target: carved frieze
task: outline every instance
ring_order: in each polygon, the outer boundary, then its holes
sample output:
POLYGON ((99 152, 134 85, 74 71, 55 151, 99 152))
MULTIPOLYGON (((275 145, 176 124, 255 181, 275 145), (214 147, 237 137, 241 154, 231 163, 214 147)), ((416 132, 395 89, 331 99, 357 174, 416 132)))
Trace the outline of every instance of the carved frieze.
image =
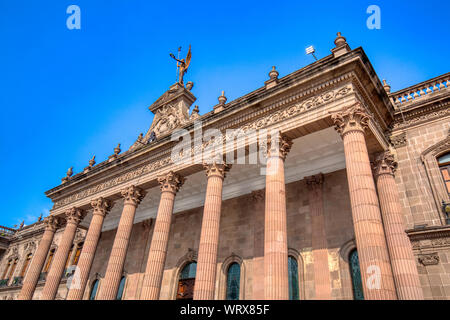
MULTIPOLYGON (((319 94, 306 100, 291 104, 286 103, 285 107, 277 111, 265 114, 246 124, 240 127, 234 134, 244 134, 250 130, 257 130, 262 129, 312 110, 332 101, 346 96, 353 91, 351 83, 347 85, 319 94)), ((148 174, 173 164, 169 149, 166 154, 157 159, 136 168, 125 173, 120 174, 113 178, 63 198, 54 202, 53 210, 67 205, 71 203, 88 197, 134 179, 148 174)), ((199 145, 195 145, 191 148, 192 154, 198 154, 211 142, 209 141, 199 145)), ((288 101, 292 101, 292 97, 283 101, 277 102, 277 105, 282 105, 288 101)), ((226 139, 226 134, 223 138, 226 139)))

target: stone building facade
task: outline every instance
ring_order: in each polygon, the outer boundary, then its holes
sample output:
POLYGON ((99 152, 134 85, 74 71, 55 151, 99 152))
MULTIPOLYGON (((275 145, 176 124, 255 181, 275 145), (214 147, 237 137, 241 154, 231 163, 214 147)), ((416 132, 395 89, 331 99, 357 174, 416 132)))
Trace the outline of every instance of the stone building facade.
POLYGON ((108 159, 98 164, 92 158, 87 167, 74 176, 71 169, 60 185, 45 193, 55 203, 48 218, 18 230, 4 229, 0 239, 1 265, 0 299, 284 299, 450 299, 450 222, 449 218, 450 164, 450 72, 394 93, 385 81, 381 82, 362 48, 352 50, 339 33, 330 55, 282 78, 274 67, 261 88, 229 103, 223 93, 211 112, 201 115, 197 106, 188 112, 195 101, 192 82, 174 84, 149 108, 155 115, 148 133, 140 135, 130 149, 123 152, 118 145, 108 159))

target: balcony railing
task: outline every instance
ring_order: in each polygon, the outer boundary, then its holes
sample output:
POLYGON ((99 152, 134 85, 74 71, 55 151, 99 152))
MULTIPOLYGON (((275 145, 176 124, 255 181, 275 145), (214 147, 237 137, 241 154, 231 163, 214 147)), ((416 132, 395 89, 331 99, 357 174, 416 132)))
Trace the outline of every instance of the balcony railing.
POLYGON ((9 279, 2 279, 4 280, 0 280, 0 288, 7 287, 8 285, 9 279))
POLYGON ((4 236, 3 237, 7 236, 11 236, 15 234, 16 230, 14 229, 2 226, 0 226, 0 236, 4 236))
POLYGON ((12 280, 11 286, 21 286, 23 281, 23 277, 14 277, 13 282, 12 280))
POLYGON ((450 72, 440 76, 418 84, 404 89, 390 94, 392 101, 397 108, 404 108, 415 102, 428 99, 437 94, 443 92, 450 92, 450 72))

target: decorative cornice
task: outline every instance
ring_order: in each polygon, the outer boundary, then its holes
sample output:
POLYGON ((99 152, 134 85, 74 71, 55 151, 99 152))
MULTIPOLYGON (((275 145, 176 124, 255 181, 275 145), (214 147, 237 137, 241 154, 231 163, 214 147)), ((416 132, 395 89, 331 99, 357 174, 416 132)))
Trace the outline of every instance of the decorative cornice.
POLYGON ((124 204, 130 204, 135 206, 139 205, 139 204, 145 196, 146 192, 140 188, 136 187, 133 185, 126 188, 121 191, 121 194, 124 199, 124 204))
POLYGON ((184 183, 186 179, 180 175, 175 173, 171 171, 165 175, 162 175, 157 178, 158 182, 161 186, 161 192, 170 192, 176 194, 184 183))
POLYGON ((112 207, 112 204, 110 200, 105 199, 102 197, 99 198, 91 201, 91 205, 93 209, 93 215, 100 215, 104 217, 107 215, 112 207))
POLYGON ((450 129, 448 135, 445 139, 444 139, 439 142, 428 148, 422 152, 421 157, 422 159, 426 157, 426 156, 430 154, 431 156, 436 157, 450 150, 450 129))
POLYGON ((375 179, 376 178, 381 175, 386 174, 394 176, 394 174, 396 170, 398 165, 394 158, 394 156, 388 151, 383 151, 385 152, 378 153, 375 157, 374 161, 372 163, 372 168, 375 179))
POLYGON ((366 110, 362 107, 360 102, 355 103, 355 104, 345 108, 338 112, 332 113, 331 117, 335 125, 335 129, 343 138, 347 133, 355 131, 364 132, 368 127, 370 117, 366 110))
MULTIPOLYGON (((250 130, 257 130, 266 128, 294 117, 300 114, 311 111, 333 101, 344 97, 353 92, 351 83, 343 86, 293 104, 287 103, 293 101, 296 96, 300 97, 306 93, 299 93, 294 96, 290 96, 275 102, 266 108, 268 111, 258 111, 253 113, 254 120, 242 125, 239 130, 235 130, 235 134, 244 134, 250 130), (279 111, 269 112, 271 109, 283 106, 279 111), (260 114, 262 116, 255 117, 260 114)), ((54 202, 53 210, 64 206, 76 201, 93 195, 121 184, 171 165, 173 164, 171 156, 171 149, 168 148, 157 154, 150 163, 143 164, 127 172, 118 175, 106 181, 101 182, 86 189, 72 194, 54 202)), ((209 141, 191 148, 192 154, 199 154, 209 141)), ((235 120, 225 123, 220 126, 221 131, 226 127, 230 127, 239 123, 235 120)), ((320 86, 317 90, 323 89, 332 84, 332 83, 320 86)), ((240 123, 245 122, 248 118, 243 118, 240 123)), ((342 80, 351 78, 342 77, 342 80)))

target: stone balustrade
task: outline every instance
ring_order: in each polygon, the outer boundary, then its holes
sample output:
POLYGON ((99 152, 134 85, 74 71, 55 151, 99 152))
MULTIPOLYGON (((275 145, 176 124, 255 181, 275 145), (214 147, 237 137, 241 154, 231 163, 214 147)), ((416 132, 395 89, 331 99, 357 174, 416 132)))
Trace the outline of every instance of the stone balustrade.
POLYGON ((396 109, 402 108, 403 109, 408 106, 416 102, 422 101, 431 97, 439 93, 446 92, 450 92, 449 88, 450 86, 450 72, 440 76, 418 84, 396 92, 389 94, 390 97, 396 109))

